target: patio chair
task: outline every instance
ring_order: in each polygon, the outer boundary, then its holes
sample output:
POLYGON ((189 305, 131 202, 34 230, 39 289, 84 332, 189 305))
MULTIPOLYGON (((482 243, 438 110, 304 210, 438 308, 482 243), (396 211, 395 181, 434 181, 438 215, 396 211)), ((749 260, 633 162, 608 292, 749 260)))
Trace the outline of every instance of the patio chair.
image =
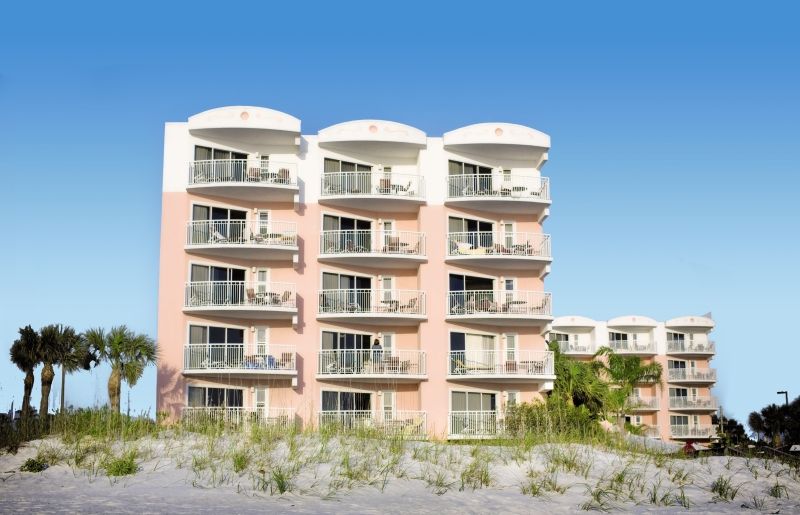
POLYGON ((407 313, 413 313, 417 311, 418 298, 416 297, 411 298, 407 304, 400 306, 400 311, 407 313))
POLYGON ((288 307, 292 307, 291 298, 292 292, 288 290, 285 290, 281 296, 280 298, 280 302, 282 306, 288 307))
POLYGON ((293 353, 289 352, 282 352, 280 360, 277 361, 277 367, 281 369, 288 369, 292 368, 293 353))
POLYGON ((291 183, 289 168, 282 168, 278 170, 277 177, 275 181, 277 183, 286 185, 291 183))
POLYGON ((401 247, 400 242, 400 238, 396 236, 387 236, 385 242, 383 249, 383 253, 395 252, 399 252, 401 247))
POLYGON ((263 300, 258 298, 255 292, 254 288, 247 288, 246 291, 247 300, 249 304, 260 304, 264 301, 263 300))
POLYGON ((223 235, 217 230, 213 230, 210 239, 209 243, 215 244, 218 243, 228 243, 229 241, 227 237, 223 235))

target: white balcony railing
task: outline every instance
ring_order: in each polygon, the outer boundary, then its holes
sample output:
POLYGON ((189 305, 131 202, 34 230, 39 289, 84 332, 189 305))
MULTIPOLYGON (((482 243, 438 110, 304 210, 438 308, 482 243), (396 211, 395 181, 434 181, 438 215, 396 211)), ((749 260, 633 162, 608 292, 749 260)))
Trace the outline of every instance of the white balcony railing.
POLYGON ((717 433, 715 427, 700 425, 670 425, 670 431, 673 438, 708 438, 713 436, 717 433))
POLYGON ((676 410, 687 409, 716 410, 718 407, 716 398, 712 397, 690 397, 669 397, 669 407, 676 410))
POLYGON ((376 254, 410 256, 425 256, 425 234, 420 232, 404 231, 337 230, 335 231, 323 231, 320 236, 320 253, 327 255, 376 254))
POLYGON ((317 373, 321 375, 342 376, 413 376, 426 374, 426 355, 424 351, 414 350, 376 350, 369 349, 361 350, 343 350, 319 350, 317 373))
POLYGON ((654 341, 642 340, 637 341, 629 340, 617 340, 615 341, 611 341, 607 344, 611 349, 618 353, 624 354, 627 353, 631 354, 642 353, 656 353, 656 345, 654 341))
POLYGON ((225 344, 187 344, 184 348, 184 371, 225 370, 239 370, 273 372, 282 372, 286 373, 296 371, 296 354, 294 346, 273 344, 265 345, 250 345, 252 346, 225 344))
POLYGON ((637 397, 633 396, 628 398, 628 405, 631 410, 655 410, 659 408, 659 399, 656 397, 637 397))
POLYGON ((321 179, 321 197, 340 196, 376 196, 397 197, 413 199, 421 199, 425 197, 425 186, 424 177, 415 174, 387 173, 368 171, 353 171, 349 172, 335 172, 323 173, 321 179))
POLYGON ((323 314, 341 313, 354 314, 364 313, 371 314, 426 315, 426 297, 425 292, 417 290, 380 290, 358 289, 327 289, 318 291, 319 298, 318 313, 323 314))
POLYGON ((412 438, 421 438, 426 436, 427 427, 426 412, 422 411, 402 410, 373 412, 369 410, 324 410, 318 414, 318 422, 320 427, 348 430, 359 429, 373 429, 412 438))
POLYGON ((450 436, 471 437, 490 437, 503 433, 503 426, 502 422, 498 417, 498 412, 494 410, 490 411, 450 411, 448 423, 448 432, 450 436))
POLYGON ((711 341, 701 342, 692 342, 680 340, 667 340, 667 351, 670 353, 700 353, 704 354, 708 353, 711 354, 715 353, 715 343, 711 341))
POLYGON ((266 408, 244 407, 183 407, 182 412, 182 421, 186 423, 222 423, 231 425, 252 424, 275 426, 288 429, 295 426, 295 408, 266 408))
POLYGON ((703 382, 710 381, 716 381, 716 369, 697 369, 675 368, 670 368, 668 371, 668 381, 699 381, 703 382))
POLYGON ((199 281, 186 283, 184 305, 186 307, 220 307, 239 306, 273 308, 296 308, 295 283, 271 283, 228 281, 199 281))
POLYGON ((501 317, 505 315, 528 315, 551 316, 551 294, 546 292, 517 290, 472 290, 468 291, 452 291, 448 293, 448 315, 492 314, 501 317))
POLYGON ((541 201, 550 201, 549 178, 515 173, 505 174, 495 173, 497 174, 473 174, 453 175, 447 176, 448 190, 448 198, 502 198, 541 201))
POLYGON ((595 352, 593 343, 576 342, 568 341, 559 341, 559 348, 562 353, 567 354, 592 354, 595 352))
POLYGON ((660 439, 661 437, 660 426, 656 425, 645 426, 643 432, 644 436, 651 438, 660 439))
POLYGON ((296 163, 269 162, 258 159, 224 159, 220 160, 200 160, 190 162, 189 185, 206 184, 239 183, 284 186, 297 186, 297 167, 296 163))
POLYGON ((456 376, 484 375, 507 376, 552 376, 554 372, 554 357, 551 351, 518 350, 514 351, 498 350, 469 350, 465 351, 449 351, 448 374, 456 376))
POLYGON ((187 222, 187 233, 186 244, 202 246, 210 245, 221 246, 259 245, 293 247, 297 247, 297 226, 296 222, 274 221, 265 222, 257 221, 233 220, 204 220, 187 222))
POLYGON ((551 258, 550 234, 523 232, 508 232, 504 233, 482 232, 450 232, 447 236, 447 250, 448 256, 522 256, 542 258, 551 258))

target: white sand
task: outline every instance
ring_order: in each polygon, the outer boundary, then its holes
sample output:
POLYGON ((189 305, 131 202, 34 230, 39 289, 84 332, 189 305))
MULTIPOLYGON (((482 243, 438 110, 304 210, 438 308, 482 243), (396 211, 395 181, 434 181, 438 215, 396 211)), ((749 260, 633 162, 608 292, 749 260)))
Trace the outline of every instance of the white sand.
POLYGON ((115 444, 113 454, 136 448, 138 473, 110 479, 100 465, 105 459, 103 446, 88 454, 79 467, 75 463, 75 446, 66 446, 53 439, 31 443, 14 455, 0 455, 0 513, 80 512, 87 513, 207 513, 225 511, 232 513, 499 513, 570 513, 591 507, 634 512, 687 512, 678 499, 681 490, 690 503, 689 512, 722 513, 750 508, 767 513, 800 513, 800 472, 772 460, 716 457, 691 460, 604 451, 585 446, 541 445, 529 450, 481 446, 410 442, 392 452, 386 440, 332 439, 323 445, 318 437, 298 436, 290 447, 285 441, 257 445, 243 436, 214 439, 186 435, 115 444), (531 482, 531 469, 539 484, 552 477, 562 492, 543 492, 537 496, 522 494, 522 485, 531 482), (19 472, 20 465, 39 454, 61 462, 40 473, 19 472), (732 501, 715 498, 710 485, 719 477, 729 478, 738 491, 732 501), (277 493, 271 470, 296 468, 288 493, 277 493), (246 470, 233 472, 233 453, 247 448, 250 459, 246 470), (470 470, 479 472, 485 464, 489 486, 470 484, 470 470), (590 491, 605 491, 600 503, 590 504, 590 491), (781 498, 772 497, 768 490, 778 482, 781 498), (649 494, 655 489, 660 500, 653 505, 649 494), (467 484, 462 488, 462 474, 466 474, 467 484))

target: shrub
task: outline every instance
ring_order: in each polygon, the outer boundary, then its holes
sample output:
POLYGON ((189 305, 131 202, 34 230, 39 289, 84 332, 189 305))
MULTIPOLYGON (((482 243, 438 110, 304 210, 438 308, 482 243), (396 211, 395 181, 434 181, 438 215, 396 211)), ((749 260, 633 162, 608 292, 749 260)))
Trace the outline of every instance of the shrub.
POLYGON ((26 472, 30 472, 37 473, 41 472, 49 467, 47 463, 42 460, 38 458, 28 458, 20 468, 21 471, 26 472))
POLYGON ((138 470, 138 466, 135 461, 136 457, 136 451, 130 451, 117 458, 110 458, 104 465, 104 467, 108 476, 122 476, 135 474, 138 470))

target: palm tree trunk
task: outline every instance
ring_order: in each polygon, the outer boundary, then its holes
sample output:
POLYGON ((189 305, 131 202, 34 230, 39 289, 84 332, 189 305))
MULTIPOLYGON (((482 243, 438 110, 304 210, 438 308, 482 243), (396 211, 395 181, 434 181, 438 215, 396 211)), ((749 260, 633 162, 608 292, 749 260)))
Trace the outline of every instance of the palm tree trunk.
POLYGON ((118 365, 114 365, 112 369, 108 382, 108 391, 111 410, 117 413, 120 413, 120 405, 121 385, 122 375, 118 365))
POLYGON ((42 369, 41 376, 41 397, 39 413, 40 419, 43 423, 46 423, 49 406, 49 398, 53 380, 55 375, 53 369, 52 363, 45 363, 42 369))
POLYGON ((24 389, 23 404, 22 408, 21 413, 22 420, 26 421, 30 415, 30 403, 32 394, 32 390, 35 382, 34 370, 29 368, 26 372, 24 383, 24 389))
POLYGON ((64 413, 65 405, 65 368, 62 363, 61 367, 61 390, 60 409, 59 413, 62 414, 64 413))

